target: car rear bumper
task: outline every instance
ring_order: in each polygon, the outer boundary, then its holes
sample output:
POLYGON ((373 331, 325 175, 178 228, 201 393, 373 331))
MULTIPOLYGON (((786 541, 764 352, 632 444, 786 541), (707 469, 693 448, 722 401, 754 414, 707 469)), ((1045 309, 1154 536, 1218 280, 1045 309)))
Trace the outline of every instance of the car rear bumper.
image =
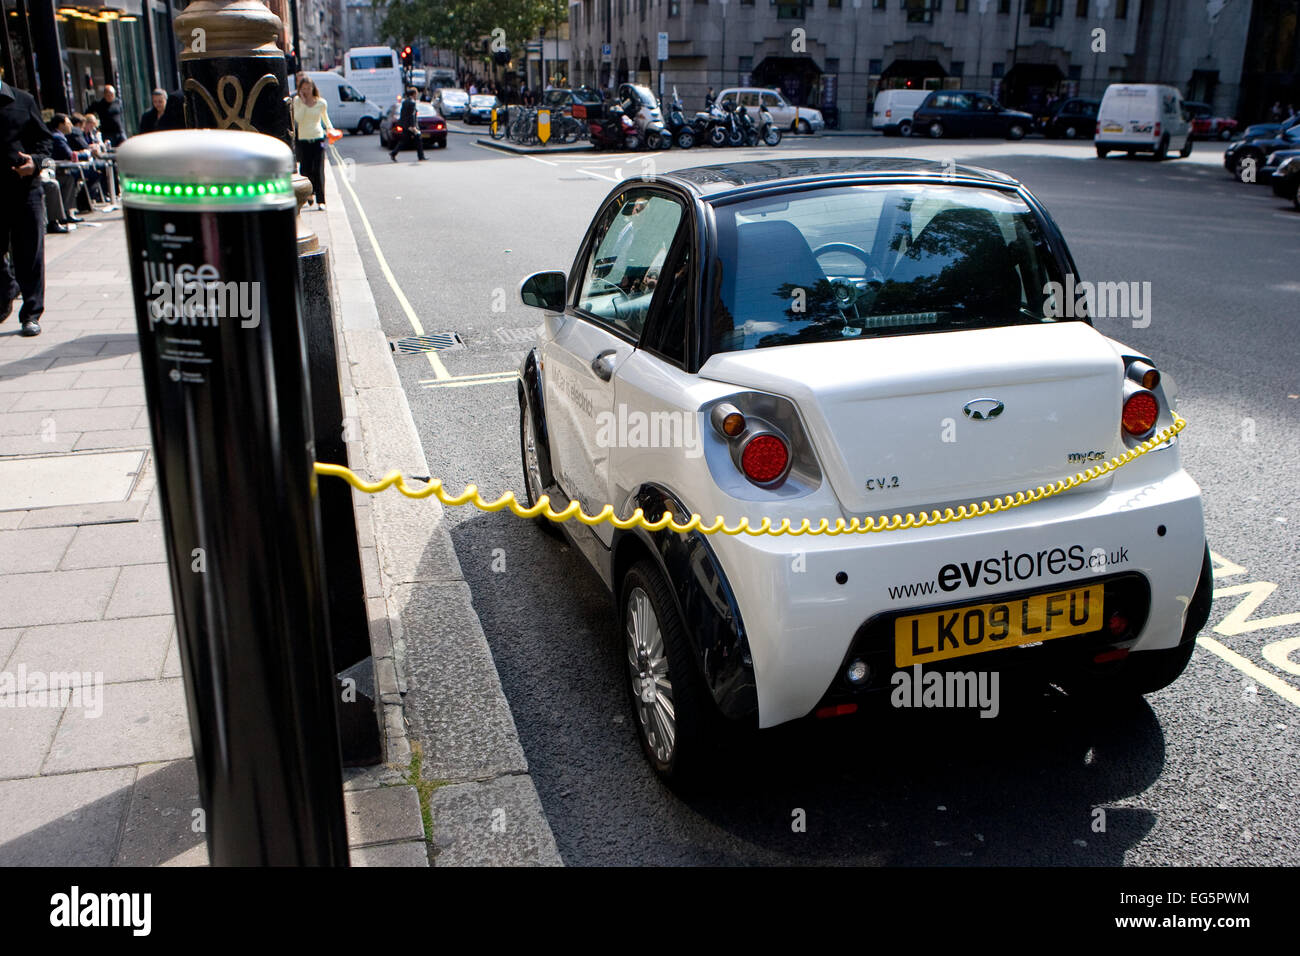
POLYGON ((1095 146, 1116 151, 1147 152, 1155 152, 1158 148, 1159 140, 1122 140, 1110 139, 1103 137, 1094 137, 1095 146))
MULTIPOLYGON (((1200 490, 1181 468, 1160 478, 1140 461, 1125 467, 1131 481, 1100 492, 1069 494, 987 517, 920 529, 833 537, 712 536, 711 542, 736 595, 746 628, 754 665, 761 727, 768 727, 810 714, 839 678, 849 650, 868 622, 908 611, 940 606, 985 604, 1032 591, 1065 590, 1123 576, 1149 590, 1146 612, 1125 645, 1134 651, 1170 648, 1180 643, 1185 615, 1201 573, 1205 539, 1200 490)), ((981 653, 954 659, 958 665, 980 668, 981 653)), ((1062 648, 1089 635, 1058 638, 1062 648)))

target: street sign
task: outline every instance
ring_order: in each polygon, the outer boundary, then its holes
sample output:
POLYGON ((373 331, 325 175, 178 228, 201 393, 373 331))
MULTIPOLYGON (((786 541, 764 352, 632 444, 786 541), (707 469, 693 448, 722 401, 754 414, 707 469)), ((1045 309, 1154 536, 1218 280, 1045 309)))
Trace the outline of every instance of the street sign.
POLYGON ((601 58, 608 59, 612 57, 612 48, 610 44, 602 44, 601 49, 601 58))
POLYGON ((662 62, 669 58, 668 48, 669 40, 669 34, 666 32, 658 32, 658 54, 657 59, 662 62))
POLYGON ((538 110, 537 117, 537 125, 538 137, 543 144, 548 143, 551 133, 551 125, 550 110, 546 109, 538 110))

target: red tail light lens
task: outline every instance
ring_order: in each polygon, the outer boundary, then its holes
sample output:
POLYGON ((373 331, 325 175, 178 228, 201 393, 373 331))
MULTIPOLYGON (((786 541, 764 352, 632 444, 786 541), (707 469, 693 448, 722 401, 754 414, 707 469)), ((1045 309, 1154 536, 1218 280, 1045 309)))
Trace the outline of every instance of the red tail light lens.
POLYGON ((1158 139, 1161 135, 1161 126, 1160 122, 1156 122, 1154 126, 1154 136, 1158 139))
POLYGON ((1143 436, 1154 428, 1158 417, 1159 409, 1155 396, 1151 392, 1140 391, 1132 394, 1124 403, 1122 413, 1122 424, 1124 431, 1133 436, 1143 436))
POLYGON ((403 131, 403 127, 400 125, 396 125, 395 127, 395 131, 399 133, 403 131))
POLYGON ((758 484, 767 484, 779 478, 785 473, 789 460, 789 448, 784 440, 773 434, 760 434, 749 441, 741 453, 742 470, 749 479, 758 484))

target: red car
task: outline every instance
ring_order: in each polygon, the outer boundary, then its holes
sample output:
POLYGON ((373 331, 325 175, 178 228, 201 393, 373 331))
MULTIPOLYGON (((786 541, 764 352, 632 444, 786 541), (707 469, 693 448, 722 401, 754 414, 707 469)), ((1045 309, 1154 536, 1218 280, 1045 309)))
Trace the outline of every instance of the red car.
POLYGON ((1184 108, 1190 113, 1194 137, 1205 139, 1215 138, 1226 141, 1232 138, 1238 127, 1237 121, 1231 118, 1214 116, 1212 108, 1207 102, 1184 101, 1184 108))
MULTIPOLYGON (((417 119, 422 139, 425 144, 438 148, 446 147, 447 131, 445 120, 435 109, 431 103, 417 102, 417 119)), ((400 103, 390 107, 380 124, 379 135, 380 145, 385 149, 391 149, 402 132, 399 121, 400 103)))

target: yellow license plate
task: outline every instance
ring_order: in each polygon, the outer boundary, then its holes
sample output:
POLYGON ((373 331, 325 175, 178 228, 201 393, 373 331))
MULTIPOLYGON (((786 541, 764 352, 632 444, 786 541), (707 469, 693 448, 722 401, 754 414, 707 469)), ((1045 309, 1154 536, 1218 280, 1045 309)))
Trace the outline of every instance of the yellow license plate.
POLYGON ((1111 133, 1114 132, 1123 132, 1123 126, 1110 124, 1103 127, 1103 132, 1111 133))
POLYGON ((1012 600, 928 612, 899 618, 895 624, 895 666, 902 667, 976 654, 993 650, 1097 631, 1103 626, 1104 586, 1100 584, 1012 600))

